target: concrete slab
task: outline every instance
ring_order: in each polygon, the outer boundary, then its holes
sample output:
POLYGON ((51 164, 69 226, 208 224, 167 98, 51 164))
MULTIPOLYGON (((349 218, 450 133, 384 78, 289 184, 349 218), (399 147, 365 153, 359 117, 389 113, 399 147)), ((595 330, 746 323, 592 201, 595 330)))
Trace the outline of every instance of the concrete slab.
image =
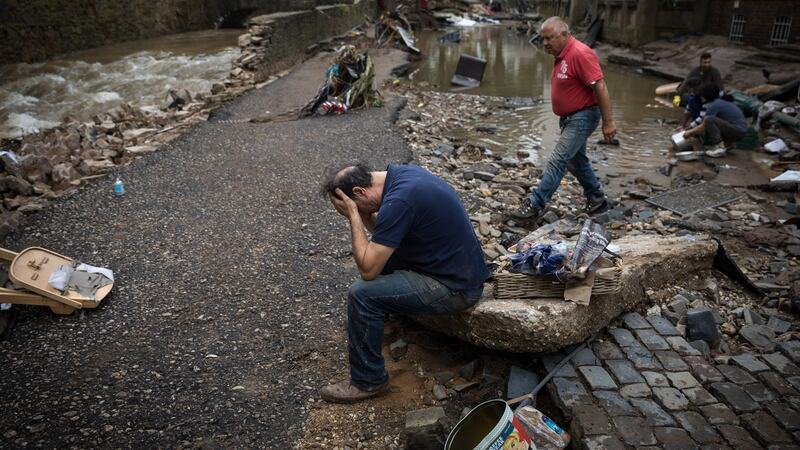
POLYGON ((496 300, 492 297, 491 286, 487 284, 484 296, 476 306, 460 314, 441 316, 422 316, 414 318, 425 326, 483 347, 518 352, 533 352, 554 351, 565 346, 581 342, 593 333, 606 326, 613 319, 642 301, 642 293, 645 287, 654 288, 672 283, 700 270, 711 268, 717 248, 716 242, 698 235, 692 242, 684 237, 628 236, 613 242, 620 246, 624 262, 621 291, 617 294, 593 296, 589 306, 580 306, 574 303, 555 299, 496 300))

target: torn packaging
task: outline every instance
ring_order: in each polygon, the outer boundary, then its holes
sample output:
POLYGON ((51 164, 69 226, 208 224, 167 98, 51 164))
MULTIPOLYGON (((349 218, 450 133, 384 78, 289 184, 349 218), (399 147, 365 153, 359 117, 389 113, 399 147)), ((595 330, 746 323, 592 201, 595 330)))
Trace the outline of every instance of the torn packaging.
POLYGON ((64 294, 71 289, 92 300, 96 300, 96 293, 102 287, 113 283, 114 277, 112 270, 74 262, 70 264, 63 265, 51 275, 47 282, 54 288, 60 290, 64 294))
POLYGON ((608 245, 610 241, 608 234, 605 229, 601 225, 590 220, 586 220, 582 228, 573 253, 566 264, 566 269, 571 277, 583 278, 593 263, 603 252, 608 245))

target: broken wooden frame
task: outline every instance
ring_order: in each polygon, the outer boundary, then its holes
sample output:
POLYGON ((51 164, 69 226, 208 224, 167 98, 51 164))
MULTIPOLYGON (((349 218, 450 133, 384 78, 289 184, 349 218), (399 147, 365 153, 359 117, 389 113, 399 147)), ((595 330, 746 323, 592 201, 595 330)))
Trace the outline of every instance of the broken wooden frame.
POLYGON ((96 308, 100 303, 111 291, 114 283, 98 288, 94 299, 84 296, 72 290, 63 292, 49 285, 49 276, 63 265, 74 263, 72 259, 40 247, 31 247, 17 253, 0 247, 0 259, 9 262, 8 277, 19 289, 0 287, 0 303, 47 306, 55 313, 61 315, 68 315, 78 309, 89 308, 96 308))

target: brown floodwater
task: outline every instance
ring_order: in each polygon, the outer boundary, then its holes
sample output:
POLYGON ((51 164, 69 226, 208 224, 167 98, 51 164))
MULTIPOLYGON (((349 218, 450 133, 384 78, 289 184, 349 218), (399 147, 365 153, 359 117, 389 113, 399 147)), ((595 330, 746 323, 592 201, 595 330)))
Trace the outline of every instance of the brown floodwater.
MULTIPOLYGON (((441 43, 436 40, 443 32, 420 32, 418 45, 424 56, 409 77, 421 87, 438 91, 514 98, 510 102, 506 99, 492 115, 482 120, 480 125, 496 128, 495 134, 488 135, 467 131, 477 124, 468 124, 463 135, 471 141, 481 143, 497 154, 514 155, 517 150, 528 150, 537 166, 545 161, 559 136, 558 119, 552 112, 550 102, 550 75, 553 65, 553 57, 527 41, 527 37, 502 26, 461 28, 461 43, 441 43), (488 62, 481 87, 467 90, 450 85, 460 54, 476 56, 488 62), (519 106, 508 108, 509 102, 519 106)), ((597 170, 613 179, 628 179, 641 175, 658 184, 668 184, 670 179, 657 173, 657 168, 666 164, 670 157, 670 136, 682 114, 678 109, 658 102, 654 95, 655 88, 666 81, 637 73, 629 68, 601 62, 609 90, 620 143, 618 147, 593 145, 602 138, 599 128, 589 140, 589 155, 596 163, 597 170)))

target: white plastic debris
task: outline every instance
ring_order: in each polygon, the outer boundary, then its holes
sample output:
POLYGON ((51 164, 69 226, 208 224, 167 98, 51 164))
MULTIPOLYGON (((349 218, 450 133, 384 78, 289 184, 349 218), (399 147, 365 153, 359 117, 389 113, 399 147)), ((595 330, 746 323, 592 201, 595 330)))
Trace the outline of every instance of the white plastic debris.
POLYGON ((66 287, 69 280, 69 277, 73 270, 71 265, 65 264, 60 267, 49 276, 48 282, 50 286, 60 291, 64 291, 66 287))
POLYGON ((17 163, 19 162, 19 158, 17 154, 15 153, 16 152, 3 150, 4 151, 0 151, 0 158, 4 157, 8 157, 10 159, 14 162, 17 163))
POLYGON ((780 153, 784 152, 788 150, 788 146, 786 144, 782 139, 778 138, 764 145, 765 150, 770 153, 780 153))
POLYGON ((775 177, 770 180, 772 182, 800 182, 800 171, 792 170, 788 170, 776 177, 775 177))

